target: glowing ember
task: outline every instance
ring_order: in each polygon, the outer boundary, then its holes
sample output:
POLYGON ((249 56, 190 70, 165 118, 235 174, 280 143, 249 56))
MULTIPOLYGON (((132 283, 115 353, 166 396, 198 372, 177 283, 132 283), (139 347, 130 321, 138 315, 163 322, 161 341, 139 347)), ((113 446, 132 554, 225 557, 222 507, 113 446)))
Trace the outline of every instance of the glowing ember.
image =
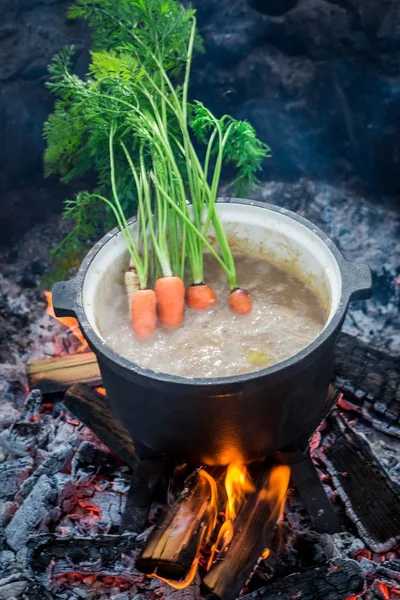
POLYGON ((384 600, 390 600, 390 596, 388 587, 387 585, 383 583, 379 583, 378 586, 379 590, 381 593, 384 600))
POLYGON ((88 349, 88 345, 81 332, 78 323, 76 319, 72 317, 56 317, 53 306, 52 297, 52 292, 48 291, 44 291, 46 298, 47 302, 47 306, 46 313, 60 322, 80 341, 81 345, 78 347, 77 352, 83 352, 88 349))

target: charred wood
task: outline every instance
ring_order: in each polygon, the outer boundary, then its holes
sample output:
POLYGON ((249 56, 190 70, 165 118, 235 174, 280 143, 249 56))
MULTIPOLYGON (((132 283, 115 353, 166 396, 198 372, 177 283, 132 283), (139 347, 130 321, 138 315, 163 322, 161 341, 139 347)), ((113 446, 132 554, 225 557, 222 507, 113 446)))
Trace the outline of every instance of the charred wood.
POLYGON ((39 478, 43 475, 50 477, 62 471, 65 466, 71 459, 79 444, 79 436, 73 435, 68 441, 58 444, 50 456, 41 464, 29 478, 25 480, 21 486, 19 494, 18 493, 19 498, 26 498, 32 490, 39 478))
POLYGON ((20 550, 26 543, 30 535, 37 529, 44 531, 52 520, 59 518, 60 514, 68 508, 75 491, 71 483, 70 477, 62 474, 58 474, 52 478, 44 474, 39 478, 31 492, 15 514, 5 530, 5 537, 10 548, 16 551, 20 550))
POLYGON ((153 497, 155 488, 165 467, 165 461, 145 459, 139 463, 133 474, 121 527, 122 531, 128 531, 138 533, 142 532, 146 522, 153 497))
POLYGON ((267 491, 270 485, 270 468, 264 467, 258 478, 255 491, 248 497, 233 526, 233 538, 223 559, 216 562, 204 579, 204 585, 215 596, 224 600, 233 600, 237 598, 251 576, 256 565, 262 554, 271 544, 280 512, 271 505, 267 491))
POLYGON ((9 460, 0 464, 0 499, 4 499, 9 497, 13 498, 26 478, 28 477, 32 469, 33 461, 30 457, 26 456, 15 460, 9 460))
POLYGON ((79 484, 90 482, 102 469, 112 470, 117 466, 118 460, 115 455, 100 448, 95 444, 89 441, 82 441, 72 460, 72 473, 73 481, 79 484))
POLYGON ((81 353, 33 361, 26 365, 26 372, 30 389, 37 388, 43 393, 53 393, 67 390, 70 386, 77 382, 85 383, 94 386, 101 385, 101 377, 96 357, 92 352, 81 353))
POLYGON ((186 578, 198 553, 207 524, 207 516, 211 495, 210 483, 196 471, 186 481, 185 488, 177 502, 168 510, 161 522, 154 529, 137 563, 137 568, 147 574, 155 573, 161 577, 178 581, 186 578))
POLYGON ((22 457, 35 454, 38 448, 43 448, 54 432, 54 421, 43 416, 40 420, 30 423, 23 423, 18 422, 4 430, 0 434, 0 446, 2 446, 14 455, 18 457, 22 457))
POLYGON ((23 422, 29 422, 35 418, 39 415, 42 403, 42 394, 40 390, 36 389, 32 389, 32 390, 27 397, 24 404, 24 407, 18 420, 18 421, 23 422))
POLYGON ((385 552, 393 548, 400 540, 400 496, 399 487, 392 481, 384 468, 375 456, 368 441, 360 435, 335 411, 327 420, 327 431, 321 444, 316 453, 325 464, 331 476, 337 491, 344 504, 347 514, 356 526, 360 536, 371 549, 377 552, 385 552))
POLYGON ((137 461, 133 440, 130 435, 117 418, 106 398, 85 384, 74 384, 66 393, 64 399, 65 406, 81 421, 96 434, 99 439, 126 464, 133 469, 136 467, 137 461))
POLYGON ((337 339, 335 350, 335 382, 349 400, 348 408, 361 412, 365 418, 373 422, 376 428, 386 433, 400 437, 400 362, 397 357, 376 349, 355 337, 341 332, 337 339))
POLYGON ((142 580, 144 576, 135 569, 135 560, 140 543, 136 542, 136 536, 127 534, 123 535, 115 535, 99 534, 92 536, 78 538, 66 536, 58 537, 52 534, 29 539, 28 544, 29 554, 28 561, 30 568, 41 583, 47 587, 58 577, 71 573, 86 575, 122 576, 129 580, 142 580))
POLYGON ((296 598, 303 598, 309 600, 345 600, 353 596, 358 596, 363 592, 365 585, 365 579, 361 569, 357 562, 352 560, 346 560, 338 558, 330 562, 327 566, 300 573, 293 574, 274 582, 251 593, 241 597, 241 600, 283 600, 292 600, 296 598))

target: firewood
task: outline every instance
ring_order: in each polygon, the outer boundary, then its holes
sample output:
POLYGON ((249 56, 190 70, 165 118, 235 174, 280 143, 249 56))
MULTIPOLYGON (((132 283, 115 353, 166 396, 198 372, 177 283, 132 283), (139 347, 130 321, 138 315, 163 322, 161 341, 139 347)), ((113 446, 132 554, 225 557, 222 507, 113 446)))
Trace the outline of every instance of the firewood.
POLYGON ((136 536, 127 534, 123 535, 98 534, 76 538, 76 536, 58 536, 53 534, 32 537, 27 544, 29 554, 27 558, 30 567, 42 584, 48 587, 54 578, 71 573, 82 575, 97 575, 122 576, 128 580, 138 580, 143 577, 135 568, 135 553, 140 545, 136 540, 136 536))
MULTIPOLYGON (((279 515, 279 509, 270 502, 268 492, 271 481, 271 471, 269 467, 264 467, 257 480, 255 490, 247 499, 233 526, 233 538, 226 553, 222 553, 224 558, 216 562, 204 579, 204 584, 213 595, 224 600, 235 600, 238 596, 251 576, 259 558, 266 549, 270 547, 279 515)), ((287 474, 287 467, 279 467, 284 470, 287 474)))
POLYGON ((241 600, 283 600, 292 600, 296 598, 307 598, 307 600, 346 600, 351 597, 357 597, 363 592, 365 585, 365 580, 360 566, 356 561, 337 558, 323 567, 319 567, 302 573, 296 573, 276 581, 251 593, 241 597, 241 600))
POLYGON ((384 467, 375 456, 368 441, 360 435, 335 411, 326 421, 327 428, 322 443, 314 453, 326 466, 331 476, 339 496, 343 501, 347 514, 357 527, 360 536, 373 551, 380 552, 385 552, 395 547, 400 540, 400 500, 397 486, 390 478, 384 467))
POLYGON ((26 371, 28 379, 29 389, 38 388, 44 393, 54 393, 67 390, 72 385, 77 382, 84 383, 94 386, 101 385, 101 377, 96 357, 94 353, 90 352, 82 353, 32 361, 26 365, 26 371))
POLYGON ((137 460, 133 441, 131 436, 117 418, 106 398, 85 384, 74 384, 66 393, 64 399, 65 406, 81 421, 96 434, 99 439, 126 464, 133 469, 137 466, 137 460))
POLYGON ((155 573, 161 577, 178 581, 186 578, 195 559, 207 525, 207 517, 211 496, 211 489, 207 480, 196 472, 186 480, 185 488, 177 502, 173 505, 159 525, 154 529, 136 565, 139 570, 147 574, 155 573))

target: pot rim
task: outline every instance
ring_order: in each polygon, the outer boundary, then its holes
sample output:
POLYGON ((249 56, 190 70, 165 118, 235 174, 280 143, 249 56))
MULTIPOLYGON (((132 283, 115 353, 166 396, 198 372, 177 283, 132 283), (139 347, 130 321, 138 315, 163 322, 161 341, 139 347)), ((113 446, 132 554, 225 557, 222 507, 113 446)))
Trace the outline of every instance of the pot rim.
MULTIPOLYGON (((91 326, 87 318, 83 302, 83 286, 86 274, 95 256, 112 239, 121 232, 117 226, 105 235, 93 246, 84 259, 74 280, 74 305, 69 314, 75 314, 90 345, 115 367, 129 371, 133 377, 140 376, 152 381, 155 385, 160 384, 180 384, 181 388, 190 387, 210 386, 229 389, 232 384, 241 384, 250 383, 269 376, 277 376, 281 373, 301 369, 312 358, 337 331, 343 321, 350 300, 368 297, 371 286, 370 279, 370 270, 366 265, 351 263, 347 261, 328 235, 307 219, 285 208, 258 201, 232 197, 225 198, 219 197, 216 202, 253 206, 279 213, 295 220, 319 237, 332 253, 339 269, 342 284, 340 296, 337 308, 329 322, 310 344, 287 359, 265 368, 247 373, 238 375, 211 378, 187 377, 159 372, 140 366, 114 351, 98 336, 91 326)), ((136 216, 128 220, 129 225, 136 222, 136 216)))

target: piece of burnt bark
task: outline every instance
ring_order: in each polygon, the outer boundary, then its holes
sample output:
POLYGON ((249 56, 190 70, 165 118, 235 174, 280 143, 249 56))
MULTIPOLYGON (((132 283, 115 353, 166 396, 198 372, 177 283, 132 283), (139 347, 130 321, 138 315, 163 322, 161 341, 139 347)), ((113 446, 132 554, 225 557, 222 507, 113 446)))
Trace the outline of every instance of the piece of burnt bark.
POLYGON ((338 494, 344 503, 346 512, 356 526, 360 536, 371 549, 377 552, 385 552, 395 547, 400 540, 400 495, 398 486, 392 481, 384 468, 375 456, 368 441, 356 432, 335 410, 327 419, 323 440, 315 452, 325 465, 331 476, 338 494))
POLYGON ((241 600, 285 600, 292 600, 296 598, 307 598, 307 600, 346 600, 353 596, 358 597, 363 591, 365 587, 365 579, 359 564, 355 561, 338 558, 329 562, 326 566, 317 568, 301 573, 296 573, 276 581, 249 594, 242 596, 241 600))
POLYGON ((65 406, 81 421, 96 434, 99 439, 126 464, 133 469, 137 466, 137 458, 135 452, 134 444, 131 436, 117 418, 105 397, 84 384, 74 384, 66 393, 64 399, 65 406))

